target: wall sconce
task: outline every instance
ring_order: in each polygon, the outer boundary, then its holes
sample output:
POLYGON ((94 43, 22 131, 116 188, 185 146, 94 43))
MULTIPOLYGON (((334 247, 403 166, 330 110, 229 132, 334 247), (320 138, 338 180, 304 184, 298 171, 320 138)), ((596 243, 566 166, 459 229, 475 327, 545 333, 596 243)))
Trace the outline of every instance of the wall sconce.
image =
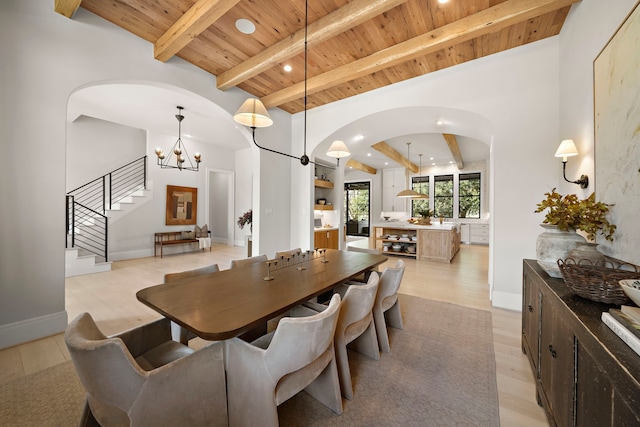
POLYGON ((568 182, 577 184, 584 189, 588 187, 589 181, 587 175, 581 175, 580 179, 575 181, 571 181, 566 178, 566 169, 567 157, 579 155, 573 140, 569 139, 562 141, 555 154, 555 157, 562 157, 563 167, 563 175, 564 179, 568 182))

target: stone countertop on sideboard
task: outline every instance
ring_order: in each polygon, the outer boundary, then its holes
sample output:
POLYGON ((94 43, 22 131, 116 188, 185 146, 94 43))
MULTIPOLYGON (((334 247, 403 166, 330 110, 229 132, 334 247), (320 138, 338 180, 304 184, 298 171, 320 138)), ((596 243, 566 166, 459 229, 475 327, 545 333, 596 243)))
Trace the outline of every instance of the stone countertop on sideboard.
POLYGON ((322 226, 324 227, 314 227, 314 232, 317 231, 325 231, 338 230, 338 227, 326 227, 322 226))

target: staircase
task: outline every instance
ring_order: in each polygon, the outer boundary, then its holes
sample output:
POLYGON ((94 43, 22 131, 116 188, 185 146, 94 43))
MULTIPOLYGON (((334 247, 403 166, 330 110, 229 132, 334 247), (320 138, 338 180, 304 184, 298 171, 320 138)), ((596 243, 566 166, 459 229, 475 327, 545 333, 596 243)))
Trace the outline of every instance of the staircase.
POLYGON ((66 198, 66 215, 67 221, 66 230, 65 277, 70 277, 107 271, 111 269, 108 248, 108 227, 139 207, 150 201, 153 197, 152 184, 146 180, 146 155, 67 193, 66 198))

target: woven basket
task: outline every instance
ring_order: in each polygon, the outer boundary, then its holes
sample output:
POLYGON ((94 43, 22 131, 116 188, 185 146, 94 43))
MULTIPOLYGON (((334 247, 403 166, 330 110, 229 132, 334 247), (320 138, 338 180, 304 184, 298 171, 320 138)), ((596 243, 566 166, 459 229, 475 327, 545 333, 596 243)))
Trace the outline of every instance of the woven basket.
POLYGON ((629 300, 618 282, 624 279, 640 279, 640 267, 606 256, 606 262, 594 265, 588 260, 576 260, 569 258, 557 261, 564 280, 571 291, 581 297, 598 302, 620 305, 627 304, 629 300))

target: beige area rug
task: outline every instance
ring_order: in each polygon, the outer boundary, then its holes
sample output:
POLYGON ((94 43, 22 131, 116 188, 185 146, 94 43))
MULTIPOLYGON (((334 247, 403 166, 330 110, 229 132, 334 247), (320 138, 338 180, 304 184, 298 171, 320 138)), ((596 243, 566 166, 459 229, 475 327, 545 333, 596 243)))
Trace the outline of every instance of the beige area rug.
MULTIPOLYGON (((390 328, 391 353, 382 353, 380 361, 374 361, 354 352, 349 352, 355 395, 352 401, 344 400, 344 412, 339 417, 305 393, 300 393, 279 407, 280 426, 324 426, 328 425, 357 426, 499 426, 499 415, 491 316, 491 312, 401 295, 400 298, 405 328, 401 331, 390 328)), ((0 385, 0 426, 76 426, 80 420, 85 394, 71 363, 67 363, 0 385)))

